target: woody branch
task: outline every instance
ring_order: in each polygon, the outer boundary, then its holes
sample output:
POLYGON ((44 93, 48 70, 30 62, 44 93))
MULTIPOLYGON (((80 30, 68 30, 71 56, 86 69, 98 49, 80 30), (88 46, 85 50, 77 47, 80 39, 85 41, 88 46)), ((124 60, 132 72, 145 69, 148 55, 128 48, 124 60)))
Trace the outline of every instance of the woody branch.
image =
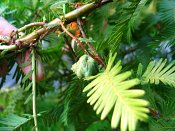
POLYGON ((30 28, 34 26, 43 26, 41 27, 27 35, 22 36, 17 39, 14 39, 14 37, 8 37, 0 36, 0 42, 5 43, 8 45, 0 45, 0 50, 14 50, 20 47, 21 48, 27 46, 28 46, 32 43, 34 43, 38 40, 42 38, 51 32, 55 29, 61 28, 60 27, 60 22, 64 22, 64 24, 68 24, 73 21, 82 16, 83 15, 87 14, 104 5, 113 1, 114 0, 103 0, 99 2, 101 3, 94 2, 84 5, 70 12, 59 18, 57 18, 48 23, 41 22, 31 23, 17 30, 16 33, 23 31, 28 28, 30 28))

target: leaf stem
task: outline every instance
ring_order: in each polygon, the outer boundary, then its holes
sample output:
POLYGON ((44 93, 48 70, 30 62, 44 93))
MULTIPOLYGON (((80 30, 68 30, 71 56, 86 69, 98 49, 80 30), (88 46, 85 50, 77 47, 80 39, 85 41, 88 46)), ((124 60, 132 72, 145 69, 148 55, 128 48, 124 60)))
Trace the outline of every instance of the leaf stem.
POLYGON ((36 108, 36 64, 35 55, 35 51, 36 50, 32 49, 32 72, 33 70, 32 77, 32 87, 33 101, 32 99, 33 105, 33 116, 34 120, 35 130, 38 131, 37 117, 36 108))

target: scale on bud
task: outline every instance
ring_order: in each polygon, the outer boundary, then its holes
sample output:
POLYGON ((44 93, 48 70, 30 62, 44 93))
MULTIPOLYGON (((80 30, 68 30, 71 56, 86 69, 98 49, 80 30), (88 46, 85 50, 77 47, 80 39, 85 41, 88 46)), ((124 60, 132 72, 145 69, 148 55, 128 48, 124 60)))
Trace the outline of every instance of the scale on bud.
POLYGON ((84 56, 81 56, 79 60, 74 64, 73 64, 71 69, 72 69, 75 74, 76 74, 79 79, 85 78, 89 76, 92 76, 97 74, 99 70, 98 69, 98 64, 94 59, 87 55, 82 55, 84 56))

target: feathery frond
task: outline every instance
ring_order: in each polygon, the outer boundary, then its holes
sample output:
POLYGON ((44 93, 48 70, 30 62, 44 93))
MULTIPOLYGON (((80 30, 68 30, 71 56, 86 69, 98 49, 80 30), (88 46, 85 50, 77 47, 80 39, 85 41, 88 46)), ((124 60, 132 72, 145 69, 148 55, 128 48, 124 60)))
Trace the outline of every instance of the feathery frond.
POLYGON ((116 23, 115 27, 114 27, 112 32, 108 38, 108 39, 102 42, 102 45, 105 46, 111 46, 112 51, 115 51, 118 47, 122 39, 123 38, 127 38, 128 41, 131 41, 132 36, 132 32, 135 30, 136 26, 140 20, 140 16, 145 6, 148 1, 149 0, 136 0, 138 1, 133 1, 127 4, 129 5, 121 10, 123 11, 120 12, 119 19, 114 23, 116 23), (106 44, 107 43, 109 44, 106 44))
POLYGON ((174 131, 175 127, 174 124, 175 126, 175 121, 169 121, 161 119, 159 120, 151 118, 149 122, 149 130, 152 131, 174 131))
MULTIPOLYGON (((157 34, 154 38, 154 41, 149 44, 152 45, 158 45, 162 44, 173 45, 175 44, 175 35, 174 37, 175 31, 175 25, 174 27, 175 21, 175 11, 174 13, 175 7, 175 1, 173 0, 168 1, 166 0, 162 0, 160 1, 159 1, 157 5, 158 9, 157 16, 156 14, 155 20, 157 21, 157 25, 159 25, 158 36, 157 34), (160 19, 157 19, 158 18, 160 19)), ((153 20, 149 21, 152 22, 152 21, 153 20)))
POLYGON ((175 1, 171 0, 170 1, 164 0, 163 0, 159 2, 159 8, 161 12, 160 11, 160 15, 161 19, 164 23, 169 25, 170 24, 174 24, 175 22, 175 17, 174 19, 175 11, 174 13, 175 7, 175 1))
POLYGON ((118 125, 120 121, 121 123, 120 128, 124 131, 128 129, 133 131, 136 127, 137 120, 146 120, 148 116, 147 115, 148 109, 144 106, 148 106, 148 102, 144 100, 137 98, 144 95, 144 91, 139 89, 129 89, 140 83, 141 82, 137 79, 128 80, 128 79, 132 72, 128 71, 123 73, 120 73, 122 68, 120 60, 115 66, 112 66, 116 57, 116 53, 113 57, 111 52, 109 58, 109 60, 106 69, 103 73, 99 73, 98 75, 90 77, 88 80, 90 80, 94 79, 91 83, 84 88, 83 92, 88 91, 89 91, 87 95, 89 98, 87 102, 91 104, 89 105, 94 105, 94 110, 96 110, 96 113, 99 114, 101 113, 101 118, 102 120, 106 118, 106 117, 112 109, 114 107, 111 124, 112 128, 116 128, 118 125))
MULTIPOLYGON (((165 85, 169 85, 170 86, 175 87, 175 65, 174 67, 175 61, 170 62, 166 67, 167 60, 160 59, 157 63, 155 61, 151 61, 148 66, 146 70, 142 76, 141 77, 141 83, 144 84, 150 83, 153 84, 159 84, 160 81, 164 83, 165 85)), ((141 66, 140 68, 142 68, 141 66)))

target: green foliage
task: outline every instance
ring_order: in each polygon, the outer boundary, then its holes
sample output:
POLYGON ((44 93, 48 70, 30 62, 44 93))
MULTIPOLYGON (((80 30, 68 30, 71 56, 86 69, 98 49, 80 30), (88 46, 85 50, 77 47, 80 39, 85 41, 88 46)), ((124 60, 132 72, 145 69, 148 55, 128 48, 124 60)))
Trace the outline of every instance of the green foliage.
POLYGON ((113 107, 114 107, 111 124, 112 128, 116 128, 118 125, 120 121, 121 123, 121 130, 127 130, 127 128, 130 130, 135 130, 136 126, 137 120, 146 120, 148 117, 146 113, 150 111, 144 106, 148 106, 148 102, 144 100, 140 99, 138 99, 138 97, 143 96, 144 92, 143 90, 137 89, 129 89, 137 85, 141 82, 137 79, 135 79, 127 80, 131 74, 131 72, 125 72, 120 74, 121 70, 121 62, 119 61, 114 67, 112 66, 116 57, 116 55, 112 56, 112 54, 110 54, 108 63, 106 69, 103 73, 99 73, 98 75, 91 77, 87 80, 91 80, 94 79, 90 84, 85 87, 84 92, 90 90, 88 94, 87 95, 89 98, 87 102, 91 105, 95 104, 94 105, 94 110, 96 110, 96 113, 99 114, 101 113, 101 117, 102 121, 106 117, 113 107))
POLYGON ((1 118, 0 119, 0 124, 2 124, 7 126, 9 127, 0 127, 0 131, 10 131, 19 130, 23 126, 32 119, 29 119, 22 117, 12 114, 9 115, 5 117, 1 118))
MULTIPOLYGON (((173 131, 175 128, 175 122, 174 118, 175 114, 175 72, 174 60, 175 56, 175 22, 174 18, 175 14, 175 0, 114 0, 114 2, 109 3, 91 12, 80 17, 83 30, 87 37, 85 39, 81 34, 78 38, 90 53, 95 53, 86 45, 89 44, 93 46, 106 64, 104 67, 98 64, 90 57, 86 55, 84 57, 84 52, 76 42, 77 47, 72 53, 71 46, 72 38, 60 29, 58 30, 54 29, 46 36, 36 41, 36 57, 41 60, 45 71, 45 79, 36 83, 36 94, 38 123, 39 129, 43 131, 72 130, 80 131, 84 130, 91 131, 125 130, 160 131, 173 131), (71 67, 75 63, 76 68, 72 72, 71 67), (90 75, 96 75, 83 79, 77 79, 90 75), (116 51, 118 56, 116 61, 116 51), (74 73, 78 76, 73 75, 74 73)), ((0 66, 7 63, 7 75, 1 76, 0 81, 0 88, 5 82, 9 82, 8 77, 12 75, 16 82, 15 88, 2 88, 0 91, 0 121, 1 125, 0 130, 13 130, 13 129, 29 131, 34 129, 33 118, 31 115, 27 118, 19 116, 26 114, 32 114, 32 82, 29 78, 33 71, 25 74, 21 71, 21 67, 31 64, 31 62, 22 63, 14 69, 13 68, 16 63, 17 56, 26 50, 31 48, 27 46, 15 51, 4 50, 0 52, 0 66), (15 70, 14 73, 11 69, 15 70)), ((22 0, 5 0, 0 2, 0 16, 4 17, 12 24, 19 28, 29 23, 43 21, 47 23, 56 18, 64 17, 65 14, 75 9, 75 3, 79 2, 83 5, 92 2, 100 3, 100 0, 22 0)), ((36 26, 24 31, 24 36, 43 26, 36 26)), ((65 27, 69 29, 66 22, 65 27)))
POLYGON ((151 84, 159 84, 160 81, 164 83, 166 85, 172 86, 175 87, 175 79, 174 75, 175 67, 174 68, 175 61, 173 61, 166 66, 167 60, 160 59, 157 63, 155 61, 151 61, 148 66, 146 70, 143 74, 144 75, 141 74, 142 70, 142 65, 139 65, 139 70, 138 68, 139 75, 142 75, 141 78, 141 82, 144 84, 150 83, 151 84))
POLYGON ((107 121, 98 121, 93 123, 85 130, 88 131, 93 131, 91 130, 96 131, 100 130, 103 131, 110 131, 109 124, 107 121))
POLYGON ((157 44, 163 41, 165 45, 165 41, 168 45, 172 45, 174 44, 175 36, 174 38, 175 29, 174 24, 175 22, 173 17, 171 17, 175 15, 175 14, 173 10, 175 9, 175 1, 171 0, 170 1, 164 0, 162 0, 158 2, 157 7, 159 10, 159 12, 155 15, 153 19, 155 19, 153 20, 159 24, 158 27, 159 25, 159 27, 157 36, 153 37, 154 39, 153 43, 152 41, 151 44, 155 43, 153 44, 159 45, 157 44), (159 22, 160 21, 162 22, 159 22))
MULTIPOLYGON (((61 93, 63 95, 60 95, 59 100, 59 104, 49 111, 44 115, 44 120, 47 125, 52 125, 56 123, 57 122, 61 123, 65 129, 66 130, 83 130, 87 127, 91 125, 89 124, 99 119, 93 114, 95 114, 91 108, 86 102, 86 97, 83 93, 82 95, 82 89, 85 85, 85 83, 77 78, 74 78, 70 83, 69 88, 61 93), (85 115, 85 114, 89 114, 90 115, 85 115)), ((107 127, 110 128, 110 126, 107 127)))
POLYGON ((159 120, 150 119, 150 130, 152 131, 156 130, 163 131, 167 130, 168 131, 173 131, 175 128, 174 126, 175 122, 173 121, 168 121, 168 122, 165 120, 161 120, 157 121, 159 120))
POLYGON ((161 11, 160 14, 161 19, 165 24, 169 25, 174 24, 175 21, 174 20, 172 16, 175 14, 173 10, 175 9, 175 1, 171 0, 169 2, 165 0, 163 0, 159 2, 159 7, 161 11))
POLYGON ((140 16, 145 6, 145 4, 149 1, 147 0, 135 0, 137 1, 126 2, 122 8, 120 6, 119 8, 121 9, 117 15, 116 14, 112 17, 118 17, 120 18, 116 21, 115 22, 116 24, 112 31, 112 32, 108 38, 104 41, 102 42, 103 48, 107 46, 111 46, 112 51, 115 52, 119 46, 120 42, 121 44, 122 38, 125 39, 127 39, 130 43, 132 36, 132 32, 136 29, 139 24, 139 22, 140 16))

